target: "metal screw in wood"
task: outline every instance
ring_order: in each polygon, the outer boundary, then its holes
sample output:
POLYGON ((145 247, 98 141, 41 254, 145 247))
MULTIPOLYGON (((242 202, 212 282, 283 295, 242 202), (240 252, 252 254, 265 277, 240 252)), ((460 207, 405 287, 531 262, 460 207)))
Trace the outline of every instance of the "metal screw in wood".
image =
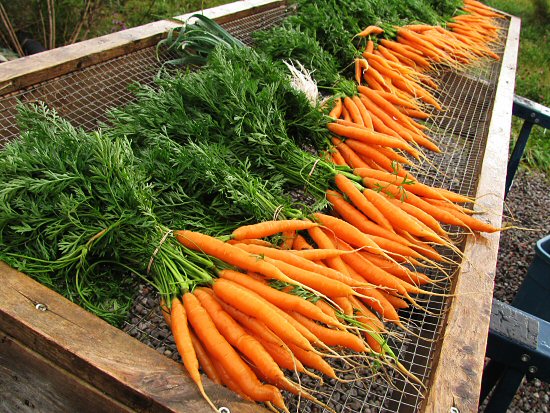
POLYGON ((36 309, 43 312, 47 311, 47 309, 48 309, 46 305, 41 303, 37 303, 35 306, 36 309))

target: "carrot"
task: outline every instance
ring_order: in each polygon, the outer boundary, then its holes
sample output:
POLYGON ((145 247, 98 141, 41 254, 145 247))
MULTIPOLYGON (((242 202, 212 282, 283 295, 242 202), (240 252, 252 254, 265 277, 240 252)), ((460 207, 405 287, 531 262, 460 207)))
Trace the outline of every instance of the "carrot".
MULTIPOLYGON (((304 366, 297 358, 293 357, 292 353, 288 350, 271 342, 265 341, 261 338, 257 337, 255 338, 263 345, 265 349, 273 359, 281 367, 293 371, 304 372, 305 370, 304 366)), ((255 335, 251 332, 250 332, 253 336, 255 335)))
POLYGON ((330 152, 331 154, 331 158, 332 162, 336 165, 345 166, 349 166, 344 158, 337 148, 332 148, 330 152))
POLYGON ((407 58, 411 59, 413 61, 418 65, 422 67, 427 68, 431 66, 430 62, 423 57, 421 52, 413 48, 409 49, 404 45, 397 42, 384 39, 381 39, 380 42, 383 46, 402 55, 407 58))
POLYGON ((316 220, 330 231, 337 237, 347 242, 356 247, 363 248, 368 251, 378 255, 386 255, 384 251, 368 236, 350 224, 349 224, 344 221, 334 217, 320 213, 315 213, 314 216, 316 220))
POLYGON ((383 290, 378 290, 379 293, 396 309, 401 309, 408 308, 409 306, 406 302, 406 301, 402 299, 383 290))
POLYGON ((190 337, 198 359, 200 366, 206 374, 213 382, 218 384, 222 384, 221 378, 212 360, 200 342, 200 341, 193 331, 189 330, 190 337))
POLYGON ((332 306, 322 299, 320 299, 314 304, 318 307, 326 314, 331 317, 335 319, 337 319, 336 311, 335 310, 332 306))
POLYGON ((374 48, 374 42, 372 40, 368 40, 365 51, 373 52, 374 48))
POLYGON ((366 143, 384 146, 401 149, 406 151, 417 158, 419 157, 418 151, 411 147, 405 142, 388 135, 370 130, 366 128, 362 128, 342 125, 337 123, 329 123, 327 126, 330 131, 337 135, 366 142, 366 143))
POLYGON ((379 342, 373 337, 385 329, 383 325, 370 310, 367 309, 359 300, 352 296, 350 300, 351 300, 354 307, 359 313, 356 316, 357 321, 361 322, 365 327, 366 331, 363 332, 368 344, 372 350, 378 353, 382 353, 383 349, 379 342))
POLYGON ((226 279, 219 279, 214 282, 213 288, 216 295, 224 302, 238 309, 244 313, 257 318, 263 322, 266 326, 286 342, 291 342, 306 349, 312 349, 311 344, 297 331, 295 327, 282 317, 278 311, 274 310, 275 306, 257 294, 247 288, 226 279))
POLYGON ((413 110, 418 109, 418 105, 417 104, 413 102, 402 98, 391 93, 379 91, 374 91, 381 96, 389 102, 395 105, 400 106, 413 110))
MULTIPOLYGON (((398 163, 399 164, 410 165, 412 166, 413 164, 409 159, 401 155, 396 153, 393 149, 380 146, 373 146, 377 151, 381 153, 389 159, 398 163)), ((403 168, 397 168, 397 169, 399 175, 399 171, 404 170, 403 168)), ((393 173, 396 168, 392 168, 393 173)))
POLYGON ((337 98, 336 100, 335 98, 335 104, 332 110, 331 111, 330 110, 329 117, 336 118, 340 118, 342 111, 342 102, 341 98, 337 98))
POLYGON ((285 231, 281 234, 283 239, 282 243, 280 247, 281 249, 286 250, 291 249, 294 239, 296 235, 296 231, 285 231))
MULTIPOLYGON (((419 197, 412 193, 408 193, 404 201, 421 209, 433 216, 436 219, 441 222, 462 227, 466 227, 463 221, 446 211, 440 209, 424 201, 419 197)), ((391 197, 400 197, 403 191, 393 184, 388 183, 388 184, 384 186, 381 192, 387 194, 391 197)), ((366 177, 362 179, 366 186, 370 188, 379 188, 379 184, 377 180, 366 177)))
POLYGON ((238 240, 247 239, 262 238, 283 232, 304 230, 316 226, 316 224, 308 220, 280 220, 276 221, 266 221, 251 225, 242 226, 233 231, 232 238, 238 240))
POLYGON ((316 262, 316 261, 339 256, 340 256, 346 253, 338 249, 320 248, 310 248, 312 249, 298 250, 290 250, 290 252, 295 255, 310 261, 316 262))
POLYGON ((183 230, 173 232, 179 242, 190 249, 201 251, 209 255, 220 259, 225 262, 245 270, 259 273, 264 275, 269 278, 291 283, 294 282, 276 267, 247 253, 241 249, 223 242, 215 238, 195 232, 183 230))
POLYGON ((346 144, 339 139, 333 136, 332 142, 336 147, 344 159, 347 165, 348 165, 352 168, 363 167, 369 166, 346 144))
POLYGON ((371 116, 358 96, 353 96, 352 100, 356 105, 359 110, 360 113, 363 120, 364 126, 370 129, 373 129, 373 126, 371 116))
POLYGON ((252 244, 256 245, 260 245, 273 248, 275 247, 274 245, 267 241, 259 239, 252 239, 236 240, 232 239, 227 241, 228 244, 233 245, 237 244, 238 243, 252 244))
POLYGON ((368 351, 363 342, 355 335, 346 331, 334 330, 324 327, 296 312, 289 313, 292 317, 303 325, 315 335, 321 341, 327 345, 332 346, 340 346, 348 348, 358 352, 364 352, 368 351))
POLYGON ((410 117, 412 118, 421 119, 423 120, 428 119, 431 115, 427 113, 420 110, 415 109, 411 109, 404 107, 398 107, 398 110, 405 115, 410 117))
MULTIPOLYGON (((343 256, 346 263, 362 276, 362 278, 368 282, 376 286, 393 289, 400 294, 406 294, 406 291, 403 287, 400 282, 397 281, 395 277, 383 270, 377 267, 369 261, 365 259, 358 253, 354 253, 352 254, 347 254, 343 256)), ((340 248, 346 251, 352 250, 351 246, 344 241, 340 240, 338 244, 340 248)))
POLYGON ((293 249, 296 250, 306 250, 313 249, 313 248, 306 240, 302 235, 298 234, 294 240, 293 245, 293 249))
POLYGON ((262 345, 253 337, 246 332, 229 314, 224 311, 220 305, 211 295, 206 293, 199 288, 195 290, 194 294, 213 321, 215 326, 221 334, 232 346, 236 348, 262 372, 269 380, 285 382, 292 385, 286 378, 279 367, 262 345))
POLYGON ((448 243, 415 218, 411 216, 398 207, 392 204, 387 198, 375 191, 367 188, 363 193, 368 200, 374 204, 374 206, 384 213, 394 228, 400 228, 410 233, 430 240, 437 243, 444 244, 448 243))
POLYGON ((347 145, 358 154, 361 156, 364 156, 370 159, 380 166, 381 169, 386 172, 396 172, 398 176, 405 177, 408 173, 400 164, 394 162, 383 154, 373 146, 364 143, 359 141, 355 141, 351 139, 346 141, 347 145))
POLYGON ((351 201, 363 214, 382 227, 391 232, 393 232, 393 228, 389 222, 365 197, 352 181, 343 174, 337 174, 334 179, 337 186, 351 201))
POLYGON ((333 300, 341 309, 344 314, 348 316, 352 316, 353 314, 353 309, 347 297, 335 297, 333 300))
POLYGON ((342 117, 344 120, 351 121, 351 117, 349 113, 349 112, 345 106, 343 106, 342 109, 341 119, 342 117))
POLYGON ((305 270, 286 263, 286 262, 265 257, 265 260, 277 266, 286 274, 291 278, 317 291, 321 294, 331 297, 344 296, 349 295, 354 293, 351 287, 347 284, 342 282, 316 273, 312 271, 305 270))
POLYGON ((405 212, 411 216, 417 219, 435 232, 443 237, 448 237, 447 232, 440 226, 439 222, 430 215, 421 209, 415 206, 399 200, 392 198, 387 198, 391 203, 400 208, 405 212))
POLYGON ((393 104, 393 103, 385 99, 383 95, 372 90, 366 87, 360 86, 359 85, 358 90, 368 98, 389 115, 401 121, 405 125, 410 124, 414 125, 413 121, 408 117, 400 112, 393 104))
MULTIPOLYGON (((330 239, 328 238, 320 228, 316 227, 317 228, 311 228, 308 232, 310 236, 320 248, 334 249, 334 246, 330 239)), ((348 276, 347 268, 344 263, 340 257, 332 257, 324 260, 329 267, 344 274, 348 276)))
POLYGON ((272 386, 261 384, 250 368, 241 358, 222 335, 218 331, 213 321, 207 312, 201 305, 198 299, 191 292, 184 294, 184 305, 190 322, 199 338, 208 351, 220 363, 230 376, 238 385, 244 393, 256 401, 271 401, 278 407, 285 409, 283 400, 279 390, 272 386))
POLYGON ((351 117, 353 122, 362 126, 364 126, 363 118, 362 117, 358 107, 357 106, 352 99, 346 96, 344 99, 344 105, 348 111, 351 117))
POLYGON ((331 378, 337 379, 336 375, 333 368, 320 356, 316 353, 312 351, 308 351, 301 348, 290 343, 288 346, 296 358, 305 366, 313 368, 331 378))
POLYGON ((300 297, 277 290, 269 286, 264 285, 252 279, 244 274, 231 270, 221 270, 220 277, 230 280, 256 293, 261 297, 285 311, 295 311, 315 320, 322 322, 328 325, 342 326, 329 317, 311 302, 300 297))
POLYGON ((416 285, 421 285, 431 283, 431 279, 424 274, 412 271, 405 267, 396 263, 374 255, 368 253, 360 252, 363 257, 372 263, 377 267, 403 280, 416 285))
POLYGON ((246 394, 244 393, 242 389, 232 377, 228 373, 221 363, 214 358, 212 358, 213 365, 214 365, 218 373, 223 384, 231 390, 236 393, 244 399, 253 402, 254 400, 246 394))
POLYGON ((232 306, 226 303, 214 294, 214 297, 222 307, 231 317, 237 321, 257 338, 259 338, 266 342, 269 342, 278 346, 283 346, 284 342, 261 321, 254 317, 244 313, 232 306))
MULTIPOLYGON (((343 273, 335 270, 318 264, 300 256, 299 252, 287 251, 289 252, 279 250, 267 249, 259 247, 243 246, 242 248, 250 253, 282 261, 308 271, 313 272, 331 279, 342 282, 351 286, 357 286, 359 285, 343 273)), ((323 254, 323 249, 313 249, 305 252, 313 253, 317 251, 316 258, 317 260, 326 259, 321 257, 323 254)), ((337 254, 332 253, 327 257, 333 258, 343 254, 337 254)))
POLYGON ((199 364, 195 350, 192 342, 188 324, 188 313, 178 298, 174 297, 172 300, 171 313, 171 328, 175 343, 184 365, 191 377, 198 387, 202 395, 214 411, 218 411, 216 407, 205 392, 199 372, 199 364))
POLYGON ((327 200, 332 204, 334 209, 350 224, 369 236, 378 236, 398 242, 407 244, 406 240, 392 231, 389 231, 367 220, 365 216, 351 205, 338 193, 334 191, 327 191, 327 200))
POLYGON ((368 26, 356 35, 356 36, 361 37, 365 37, 371 34, 377 35, 383 33, 384 31, 383 29, 378 26, 374 25, 369 25, 371 26, 368 26))
MULTIPOLYGON (((409 142, 414 141, 413 135, 410 130, 409 130, 391 117, 389 114, 364 94, 361 94, 360 98, 368 110, 379 119, 389 128, 393 130, 402 138, 409 142)), ((390 146, 388 145, 381 145, 384 146, 390 146)), ((397 149, 403 149, 402 147, 397 149)))

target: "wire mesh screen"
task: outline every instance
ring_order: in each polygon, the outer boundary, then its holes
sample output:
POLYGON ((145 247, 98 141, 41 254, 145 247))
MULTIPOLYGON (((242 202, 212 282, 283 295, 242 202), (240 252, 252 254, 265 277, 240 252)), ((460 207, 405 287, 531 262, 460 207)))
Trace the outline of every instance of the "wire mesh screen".
MULTIPOLYGON (((465 195, 475 195, 500 68, 499 61, 485 60, 464 71, 441 69, 435 74, 439 84, 437 95, 445 110, 433 113, 430 122, 430 133, 443 153, 430 155, 420 163, 415 175, 421 182, 453 190, 465 195)), ((15 120, 17 102, 44 101, 75 125, 90 131, 106 120, 105 115, 109 108, 126 104, 134 98, 128 88, 131 83, 151 84, 161 65, 156 56, 155 47, 151 47, 80 70, 0 98, 0 145, 16 137, 18 132, 15 120)), ((347 382, 326 380, 323 387, 307 376, 299 377, 303 385, 312 388, 316 397, 338 412, 417 412, 423 400, 421 391, 402 375, 357 359, 359 366, 350 371, 349 365, 335 363, 336 368, 349 370, 343 377, 347 382)), ((433 368, 446 311, 450 304, 450 299, 428 294, 417 299, 424 309, 412 308, 400 312, 401 320, 412 329, 412 334, 393 328, 391 332, 400 338, 390 338, 390 345, 407 369, 427 385, 433 368)), ((150 287, 142 286, 129 316, 121 329, 170 358, 179 359, 173 339, 160 311, 158 295, 150 287)), ((256 30, 276 25, 292 11, 282 5, 224 23, 226 29, 247 44, 251 43, 250 34, 256 30)), ((439 293, 451 293, 452 282, 441 274, 452 274, 457 268, 456 264, 448 263, 439 271, 425 270, 426 275, 443 280, 435 286, 424 288, 439 293)), ((286 394, 289 408, 302 412, 322 412, 323 408, 286 394)), ((448 251, 439 251, 455 263, 460 260, 459 256, 448 251)), ((460 245, 461 237, 456 230, 455 241, 460 245)), ((507 37, 507 25, 502 32, 502 39, 507 37)), ((503 55, 502 45, 496 53, 503 55)))

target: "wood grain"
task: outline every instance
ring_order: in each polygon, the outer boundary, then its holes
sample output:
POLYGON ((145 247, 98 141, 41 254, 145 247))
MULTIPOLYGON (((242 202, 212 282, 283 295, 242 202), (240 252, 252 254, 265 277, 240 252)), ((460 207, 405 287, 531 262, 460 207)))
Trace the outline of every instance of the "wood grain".
MULTIPOLYGON (((149 46, 155 45, 169 29, 182 25, 176 21, 162 20, 156 22, 125 30, 25 57, 4 63, 0 67, 0 95, 5 95, 25 88, 31 85, 63 75, 113 58, 118 57, 149 46)), ((221 23, 233 19, 250 15, 265 9, 276 7, 284 2, 280 0, 249 0, 247 1, 240 1, 204 10, 203 14, 221 23)), ((189 13, 173 18, 182 21, 187 20, 193 13, 189 13)))
MULTIPOLYGON (((487 337, 488 333, 500 233, 467 236, 465 247, 463 265, 456 277, 457 281, 454 290, 454 297, 448 314, 439 354, 434 361, 436 367, 422 411, 426 413, 450 412, 452 407, 456 407, 460 413, 477 412, 487 337)), ((476 210, 490 211, 488 215, 482 215, 478 217, 497 227, 502 226, 502 213, 511 123, 520 23, 519 19, 512 17, 510 24, 509 31, 495 98, 486 147, 476 196, 478 200, 476 210)))
MULTIPOLYGON (((210 408, 202 398, 191 379, 183 371, 182 366, 136 340, 23 274, 0 261, 0 331, 33 351, 44 359, 107 395, 113 400, 137 412, 191 412, 195 413, 212 412, 210 408), (46 305, 47 311, 41 311, 34 307, 39 303, 46 305)), ((226 406, 232 411, 249 413, 263 411, 259 407, 244 401, 231 391, 215 384, 203 376, 206 391, 218 406, 226 406)))
POLYGON ((62 369, 53 363, 9 336, 5 335, 0 330, 0 389, 2 389, 2 396, 0 400, 0 412, 19 412, 54 411, 60 413, 69 413, 132 412, 128 408, 91 386, 84 381, 62 369))

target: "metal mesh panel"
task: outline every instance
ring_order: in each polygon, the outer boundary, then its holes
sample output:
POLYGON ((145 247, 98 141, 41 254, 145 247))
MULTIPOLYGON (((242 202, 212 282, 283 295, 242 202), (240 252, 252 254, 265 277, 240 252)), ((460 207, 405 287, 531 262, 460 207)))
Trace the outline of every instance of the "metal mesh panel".
MULTIPOLYGON (((430 154, 419 165, 414 174, 424 183, 453 190, 466 195, 474 195, 483 156, 500 67, 500 63, 492 60, 484 60, 464 71, 441 69, 434 75, 440 84, 437 94, 445 112, 433 112, 430 122, 430 134, 442 150, 442 154, 430 154)), ((151 47, 80 70, 0 98, 0 145, 17 136, 18 132, 15 122, 16 102, 42 100, 74 124, 90 130, 105 120, 105 113, 111 107, 123 105, 133 100, 127 85, 136 82, 150 85, 160 66, 155 54, 155 48, 151 47)), ((328 379, 322 387, 315 385, 315 396, 339 412, 417 412, 422 400, 421 392, 399 374, 390 372, 393 387, 383 380, 382 369, 374 370, 366 366, 354 372, 345 373, 343 377, 351 382, 343 383, 328 379), (379 373, 375 379, 366 379, 374 371, 379 373)), ((400 334, 404 339, 390 339, 390 345, 407 368, 427 385, 433 367, 445 314, 450 304, 450 299, 437 296, 423 296, 418 299, 427 311, 415 308, 399 312, 403 323, 412 327, 414 334, 405 333, 393 327, 392 332, 400 334)), ((159 306, 158 296, 150 287, 142 286, 131 312, 122 329, 132 336, 175 360, 179 359, 172 336, 163 319, 159 306)), ((290 12, 284 5, 222 24, 233 34, 247 44, 251 43, 250 32, 278 24, 290 12)), ((443 279, 438 285, 424 288, 439 293, 452 292, 452 282, 442 277, 443 271, 428 270, 423 272, 434 278, 443 279)), ((321 412, 322 408, 287 394, 288 405, 299 412, 321 412)), ((452 274, 458 266, 448 264, 443 268, 447 274, 452 274)), ((462 236, 454 228, 456 244, 461 244, 462 236)), ((441 250, 446 257, 458 261, 458 256, 441 250)), ((496 52, 502 55, 502 45, 496 52)), ((301 377, 305 385, 308 377, 301 377)), ((505 29, 501 36, 507 37, 505 29)), ((346 367, 335 363, 338 368, 346 367)))

